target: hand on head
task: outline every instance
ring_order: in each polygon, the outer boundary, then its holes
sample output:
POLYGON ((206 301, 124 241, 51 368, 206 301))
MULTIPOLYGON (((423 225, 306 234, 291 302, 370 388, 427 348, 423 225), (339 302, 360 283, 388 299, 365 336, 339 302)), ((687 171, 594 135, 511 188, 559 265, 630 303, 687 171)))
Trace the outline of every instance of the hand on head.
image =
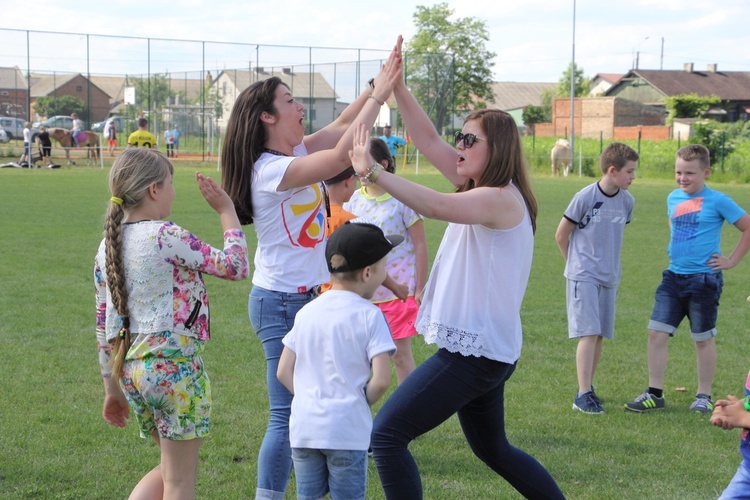
POLYGON ((370 152, 370 133, 364 124, 360 124, 354 129, 353 138, 353 148, 349 152, 350 159, 353 167, 357 173, 361 182, 366 183, 364 177, 368 172, 369 168, 374 162, 370 152))

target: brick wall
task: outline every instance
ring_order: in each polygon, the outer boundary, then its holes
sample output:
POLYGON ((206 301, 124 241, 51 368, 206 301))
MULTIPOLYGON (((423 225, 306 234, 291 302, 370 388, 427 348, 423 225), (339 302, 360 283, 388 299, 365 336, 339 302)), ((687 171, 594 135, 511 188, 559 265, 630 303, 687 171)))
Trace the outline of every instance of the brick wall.
MULTIPOLYGON (((663 125, 663 114, 661 110, 619 97, 592 97, 574 99, 575 127, 576 137, 601 138, 609 140, 637 139, 639 130, 643 139, 656 140, 668 140, 671 135, 669 127, 663 125)), ((535 125, 535 135, 543 137, 567 137, 570 132, 570 99, 560 98, 553 101, 552 122, 535 125)))

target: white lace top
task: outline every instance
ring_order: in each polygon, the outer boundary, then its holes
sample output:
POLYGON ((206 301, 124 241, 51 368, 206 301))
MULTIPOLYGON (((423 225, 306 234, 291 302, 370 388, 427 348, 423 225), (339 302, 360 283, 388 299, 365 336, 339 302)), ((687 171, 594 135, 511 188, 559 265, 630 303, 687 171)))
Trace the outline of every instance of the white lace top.
MULTIPOLYGON (((209 304, 202 273, 233 280, 244 279, 250 274, 244 233, 239 229, 225 230, 223 250, 212 247, 182 227, 166 221, 144 221, 138 223, 124 224, 122 230, 124 264, 131 333, 135 345, 141 342, 148 344, 146 351, 153 355, 164 355, 181 349, 182 354, 193 352, 193 340, 203 342, 209 339, 209 304), (165 335, 165 333, 184 337, 182 341, 173 339, 174 335, 165 335)), ((97 332, 100 348, 106 351, 109 343, 113 341, 122 327, 122 320, 113 306, 106 276, 105 244, 103 240, 96 255, 94 272, 97 312, 97 332)), ((100 353, 100 361, 104 374, 109 352, 100 353)))
POLYGON ((529 214, 526 209, 524 218, 518 226, 505 230, 493 230, 480 225, 449 224, 435 258, 417 320, 417 330, 424 336, 427 343, 433 343, 452 352, 470 356, 479 356, 507 363, 515 363, 520 356, 522 341, 520 310, 531 268, 534 240, 529 214))

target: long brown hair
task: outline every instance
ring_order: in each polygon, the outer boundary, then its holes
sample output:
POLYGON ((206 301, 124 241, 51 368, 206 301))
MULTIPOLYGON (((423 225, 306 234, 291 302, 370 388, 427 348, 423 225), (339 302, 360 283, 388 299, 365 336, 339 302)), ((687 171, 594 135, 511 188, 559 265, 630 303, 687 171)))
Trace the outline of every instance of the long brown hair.
POLYGON ((517 125, 511 116, 506 112, 495 109, 482 109, 471 113, 464 122, 478 120, 481 128, 487 138, 489 152, 487 164, 477 184, 471 179, 467 179, 465 183, 457 188, 457 192, 464 192, 476 187, 486 186, 493 187, 505 187, 512 181, 523 197, 530 215, 533 231, 536 231, 536 219, 538 212, 538 205, 532 190, 526 162, 517 125))
POLYGON ((148 189, 153 183, 162 184, 173 172, 173 166, 162 152, 147 148, 128 148, 117 157, 110 171, 109 184, 111 195, 122 200, 121 204, 113 201, 109 204, 105 218, 104 230, 107 285, 109 289, 112 303, 122 321, 122 328, 116 339, 112 357, 113 373, 116 379, 120 379, 126 355, 131 345, 128 294, 123 258, 122 225, 126 209, 134 209, 140 205, 148 189))
POLYGON ((240 221, 243 225, 253 223, 251 187, 254 164, 262 154, 267 140, 267 131, 261 120, 261 114, 265 112, 275 116, 277 111, 274 105, 275 93, 279 85, 287 86, 277 76, 256 82, 240 93, 234 105, 228 121, 225 135, 226 139, 221 152, 222 174, 222 187, 233 201, 240 221))

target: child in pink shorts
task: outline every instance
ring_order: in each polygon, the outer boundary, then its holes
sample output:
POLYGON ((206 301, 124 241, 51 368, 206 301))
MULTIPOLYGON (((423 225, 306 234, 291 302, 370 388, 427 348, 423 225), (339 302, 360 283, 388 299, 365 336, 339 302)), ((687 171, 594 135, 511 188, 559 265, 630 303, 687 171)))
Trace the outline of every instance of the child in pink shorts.
MULTIPOLYGON (((415 368, 415 364, 411 348, 411 340, 417 333, 414 326, 427 276, 428 257, 423 217, 410 209, 375 184, 367 184, 354 193, 344 208, 363 220, 379 226, 385 234, 395 234, 404 237, 403 243, 389 252, 387 262, 387 273, 398 283, 407 284, 409 289, 408 298, 404 301, 399 300, 393 292, 382 286, 378 288, 372 300, 384 313, 397 349, 392 359, 395 367, 399 386, 415 368)), ((385 142, 378 138, 370 138, 370 151, 373 158, 392 174, 395 170, 395 163, 385 142)))

